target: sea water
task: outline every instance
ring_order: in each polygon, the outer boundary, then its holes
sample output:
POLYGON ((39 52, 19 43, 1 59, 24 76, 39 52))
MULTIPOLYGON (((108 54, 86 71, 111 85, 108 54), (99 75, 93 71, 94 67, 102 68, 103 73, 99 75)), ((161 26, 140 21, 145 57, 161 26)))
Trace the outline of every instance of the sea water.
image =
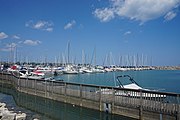
POLYGON ((109 114, 95 110, 81 107, 79 107, 75 105, 67 104, 60 102, 47 99, 40 97, 35 96, 17 92, 13 92, 15 91, 11 89, 2 88, 2 85, 0 91, 0 102, 3 102, 7 104, 7 108, 16 112, 17 113, 21 111, 27 114, 27 120, 32 120, 36 118, 40 120, 134 120, 134 119, 127 117, 116 115, 109 114))
POLYGON ((117 80, 117 76, 126 75, 128 75, 132 77, 141 87, 150 89, 157 90, 161 91, 168 92, 180 93, 180 70, 146 70, 142 71, 126 71, 120 72, 122 71, 116 72, 98 73, 92 74, 88 73, 82 74, 67 74, 59 76, 58 76, 54 79, 59 80, 63 80, 67 82, 79 83, 86 84, 98 85, 111 86, 117 86, 118 84, 117 80))

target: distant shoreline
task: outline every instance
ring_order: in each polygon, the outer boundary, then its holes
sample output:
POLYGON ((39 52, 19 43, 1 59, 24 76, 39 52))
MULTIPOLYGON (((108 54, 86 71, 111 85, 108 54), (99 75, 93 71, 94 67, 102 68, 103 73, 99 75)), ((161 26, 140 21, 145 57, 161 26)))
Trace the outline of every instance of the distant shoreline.
POLYGON ((180 66, 155 66, 153 67, 157 70, 180 70, 180 66))
MULTIPOLYGON (((180 65, 176 66, 122 66, 114 65, 115 67, 126 68, 149 68, 151 70, 180 70, 180 65)), ((1 65, 5 65, 6 67, 9 66, 7 67, 14 65, 15 64, 20 65, 20 62, 16 63, 1 62, 0 60, 0 67, 1 69, 1 65)), ((37 63, 31 62, 33 63, 22 63, 24 64, 37 65, 41 65, 41 63, 37 63)), ((50 65, 52 68, 52 66, 56 64, 55 63, 43 63, 43 65, 48 64, 50 64, 45 66, 48 66, 50 65)), ((106 67, 108 66, 96 65, 102 67, 106 67)), ((60 63, 59 67, 60 66, 63 66, 64 64, 60 63)), ((87 65, 92 66, 94 65, 92 65, 88 64, 84 64, 87 66, 87 65)), ((76 64, 79 65, 83 65, 81 64, 76 64)), ((143 70, 148 70, 146 69, 145 69, 143 70)))

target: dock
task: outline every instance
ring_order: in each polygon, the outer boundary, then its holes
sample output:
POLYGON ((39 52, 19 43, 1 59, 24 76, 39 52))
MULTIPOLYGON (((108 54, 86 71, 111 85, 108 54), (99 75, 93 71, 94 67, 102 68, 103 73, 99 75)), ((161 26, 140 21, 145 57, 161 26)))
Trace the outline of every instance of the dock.
POLYGON ((62 102, 67 103, 74 105, 88 108, 106 112, 108 114, 116 114, 131 117, 136 119, 145 120, 180 120, 180 94, 154 91, 134 90, 122 88, 111 87, 105 86, 101 86, 82 84, 72 83, 60 81, 49 80, 39 79, 21 78, 11 73, 4 72, 0 72, 0 85, 3 86, 10 85, 18 91, 24 93, 42 97, 62 102))

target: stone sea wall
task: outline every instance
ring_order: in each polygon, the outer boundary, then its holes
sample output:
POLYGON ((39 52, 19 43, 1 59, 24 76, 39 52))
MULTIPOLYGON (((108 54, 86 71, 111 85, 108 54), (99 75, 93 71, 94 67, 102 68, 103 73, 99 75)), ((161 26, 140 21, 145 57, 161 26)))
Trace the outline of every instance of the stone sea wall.
POLYGON ((180 70, 180 66, 155 66, 154 68, 157 70, 180 70))

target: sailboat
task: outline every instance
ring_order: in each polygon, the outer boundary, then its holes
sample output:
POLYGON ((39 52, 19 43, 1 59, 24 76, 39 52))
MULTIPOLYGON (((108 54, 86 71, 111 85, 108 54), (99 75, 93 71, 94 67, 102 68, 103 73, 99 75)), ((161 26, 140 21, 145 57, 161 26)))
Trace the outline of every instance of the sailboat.
POLYGON ((78 74, 78 69, 77 71, 76 67, 74 67, 72 63, 71 65, 69 61, 70 49, 70 42, 68 42, 68 47, 67 45, 68 49, 68 58, 67 63, 63 71, 64 74, 78 74))
POLYGON ((78 70, 77 72, 76 68, 72 67, 74 66, 69 64, 67 65, 66 66, 63 71, 64 74, 78 74, 78 70))

